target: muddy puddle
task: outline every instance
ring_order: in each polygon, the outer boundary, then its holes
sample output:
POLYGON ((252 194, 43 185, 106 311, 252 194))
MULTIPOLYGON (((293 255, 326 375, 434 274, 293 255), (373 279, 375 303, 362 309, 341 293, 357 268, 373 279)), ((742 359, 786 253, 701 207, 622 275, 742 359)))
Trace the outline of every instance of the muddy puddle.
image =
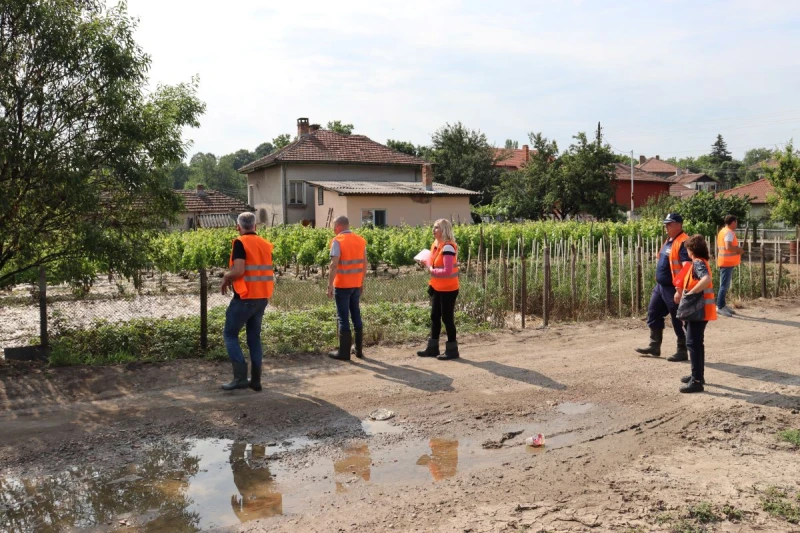
POLYGON ((555 433, 543 448, 528 448, 523 440, 536 428, 519 426, 523 433, 508 442, 500 449, 484 449, 478 439, 451 438, 445 435, 428 439, 407 439, 381 446, 370 436, 401 433, 406 429, 388 422, 362 421, 362 429, 368 438, 355 440, 338 449, 312 448, 321 443, 305 436, 281 442, 251 443, 225 440, 191 439, 178 444, 162 442, 147 449, 142 462, 111 471, 104 471, 91 466, 74 467, 57 475, 36 479, 0 478, 0 531, 63 531, 75 528, 102 531, 188 532, 233 525, 251 520, 304 512, 362 485, 406 484, 411 485, 435 483, 476 468, 502 468, 503 463, 522 454, 539 454, 580 441, 579 432, 556 429, 562 425, 545 424, 538 427, 555 433))

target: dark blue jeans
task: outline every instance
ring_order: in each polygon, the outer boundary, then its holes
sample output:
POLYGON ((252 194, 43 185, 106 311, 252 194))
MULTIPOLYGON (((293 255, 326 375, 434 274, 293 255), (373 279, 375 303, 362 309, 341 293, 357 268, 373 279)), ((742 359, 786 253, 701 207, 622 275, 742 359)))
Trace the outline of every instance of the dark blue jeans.
POLYGON ((704 343, 704 332, 708 322, 706 321, 686 321, 686 343, 690 358, 691 366, 691 373, 695 380, 702 381, 704 378, 704 362, 705 358, 704 343))
POLYGON ((717 300, 717 308, 722 308, 726 306, 726 298, 727 292, 730 287, 732 279, 732 275, 734 267, 720 267, 720 283, 717 300))
POLYGON ((669 314, 671 318, 673 328, 678 339, 682 341, 685 337, 682 321, 676 319, 677 305, 674 301, 675 287, 671 285, 668 286, 656 283, 652 293, 648 308, 647 323, 650 329, 664 330, 665 326, 665 317, 669 314))
POLYGON ((231 362, 244 362, 244 355, 239 342, 239 334, 242 328, 246 328, 247 345, 249 350, 252 367, 261 367, 263 354, 261 339, 261 329, 263 316, 268 304, 268 299, 232 299, 226 311, 226 319, 223 334, 225 345, 231 362))
POLYGON ((352 320, 354 329, 359 330, 363 328, 360 309, 360 302, 361 288, 334 288, 334 297, 337 310, 338 327, 340 332, 350 331, 350 317, 352 320))

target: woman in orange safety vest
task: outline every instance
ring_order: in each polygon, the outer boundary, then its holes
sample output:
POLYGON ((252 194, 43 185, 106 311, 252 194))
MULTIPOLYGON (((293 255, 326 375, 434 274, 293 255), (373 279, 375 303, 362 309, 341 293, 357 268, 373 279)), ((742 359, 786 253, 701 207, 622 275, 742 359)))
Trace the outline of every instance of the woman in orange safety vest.
POLYGON ((431 298, 431 333, 426 349, 416 353, 421 357, 436 357, 441 360, 455 359, 459 357, 454 318, 455 303, 459 290, 458 268, 457 255, 458 248, 455 242, 451 222, 445 219, 438 219, 433 226, 434 241, 432 245, 430 258, 425 266, 431 277, 429 284, 428 292, 431 298), (444 354, 440 354, 439 344, 442 322, 444 323, 447 335, 444 354))
POLYGON ((683 295, 703 293, 704 299, 704 315, 703 320, 695 321, 685 321, 686 343, 689 353, 691 364, 691 374, 680 379, 686 385, 680 388, 680 392, 687 393, 702 392, 704 388, 704 363, 705 357, 704 334, 708 321, 717 319, 716 305, 714 294, 711 270, 709 263, 710 257, 707 243, 701 235, 695 235, 686 240, 685 246, 692 261, 692 267, 684 280, 683 291, 677 290, 675 296, 675 302, 679 303, 683 295))

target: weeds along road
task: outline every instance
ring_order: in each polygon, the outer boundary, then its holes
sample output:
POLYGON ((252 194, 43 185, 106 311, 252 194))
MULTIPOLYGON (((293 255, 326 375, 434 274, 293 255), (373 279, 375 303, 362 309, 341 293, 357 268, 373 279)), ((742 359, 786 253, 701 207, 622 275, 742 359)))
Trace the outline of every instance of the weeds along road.
MULTIPOLYGON (((637 357, 632 348, 646 341, 648 332, 642 320, 621 319, 462 338, 460 361, 417 359, 414 345, 370 348, 365 359, 342 364, 320 356, 270 358, 265 362, 264 392, 221 392, 217 386, 229 377, 229 365, 190 359, 161 365, 49 369, 4 364, 0 369, 0 529, 37 531, 62 529, 180 531, 196 529, 246 531, 702 531, 792 531, 800 517, 800 450, 777 433, 800 426, 800 302, 793 300, 750 303, 736 318, 721 318, 706 329, 706 393, 679 395, 679 378, 689 373, 689 364, 637 357), (524 438, 540 431, 548 440, 544 449, 526 448, 524 438), (367 422, 370 411, 389 408, 396 416, 387 422, 367 422)), ((669 355, 674 339, 668 329, 664 349, 669 355)))

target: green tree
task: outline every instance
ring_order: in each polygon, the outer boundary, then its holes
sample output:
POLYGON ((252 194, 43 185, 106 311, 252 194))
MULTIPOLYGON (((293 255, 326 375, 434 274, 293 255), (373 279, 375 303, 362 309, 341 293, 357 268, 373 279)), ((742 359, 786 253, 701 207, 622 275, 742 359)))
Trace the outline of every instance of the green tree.
POLYGON ((344 124, 339 120, 335 120, 333 121, 329 121, 326 126, 326 129, 338 133, 348 135, 352 134, 354 128, 353 124, 344 124))
POLYGON ((184 159, 186 146, 180 135, 185 126, 197 126, 205 105, 196 97, 197 80, 174 86, 159 86, 154 92, 147 93, 149 58, 134 41, 135 21, 127 14, 124 2, 108 10, 99 2, 89 0, 80 2, 7 0, 0 5, 0 201, 0 285, 6 285, 31 268, 56 262, 102 261, 105 269, 129 276, 144 264, 152 230, 177 213, 181 203, 171 189, 170 166, 184 159))
POLYGON ((723 162, 732 160, 731 153, 727 150, 727 146, 721 134, 718 134, 716 141, 712 146, 712 149, 710 155, 710 161, 714 166, 721 165, 723 162))
POLYGON ((494 190, 499 183, 500 171, 494 166, 495 158, 494 148, 489 144, 484 134, 477 130, 469 130, 461 122, 452 125, 447 124, 432 134, 432 145, 425 158, 433 162, 436 181, 446 184, 481 192, 481 196, 471 198, 472 203, 490 203, 494 190))
POLYGON ((235 169, 238 169, 254 161, 260 157, 255 153, 245 149, 241 149, 232 154, 232 164, 235 169))
POLYGON ((505 143, 505 147, 504 147, 506 150, 517 149, 519 148, 519 144, 518 141, 515 141, 510 139, 506 139, 505 143))
POLYGON ((794 227, 800 227, 800 155, 794 151, 793 144, 791 141, 781 153, 777 155, 777 167, 765 169, 767 178, 775 190, 775 194, 767 198, 772 206, 772 216, 774 220, 782 221, 794 227))
POLYGON ((681 214, 686 222, 691 223, 695 232, 701 233, 706 236, 714 236, 723 224, 724 217, 728 214, 732 214, 743 220, 747 219, 750 208, 749 200, 738 196, 721 194, 717 195, 710 192, 701 191, 682 201, 675 207, 675 211, 681 214))
POLYGON ((190 176, 190 169, 184 162, 180 161, 172 165, 168 165, 167 169, 171 182, 172 189, 183 189, 190 176))
POLYGON ((283 148, 292 142, 290 134, 281 134, 272 139, 271 144, 274 146, 275 150, 279 150, 283 148))
POLYGON ((254 156, 254 160, 256 160, 266 156, 275 151, 278 148, 272 144, 274 143, 267 142, 263 142, 255 149, 254 156))
POLYGON ((615 194, 614 181, 615 177, 614 156, 609 145, 603 145, 595 141, 589 141, 585 132, 580 132, 572 138, 576 140, 561 157, 560 172, 550 174, 545 200, 564 217, 585 214, 589 214, 601 220, 618 218, 620 209, 614 202, 615 194))
POLYGON ((396 151, 410 155, 419 157, 419 148, 412 143, 411 142, 388 139, 386 145, 388 147, 396 151))
POLYGON ((530 133, 530 139, 533 149, 530 154, 530 158, 524 169, 518 171, 501 173, 500 180, 492 206, 497 207, 496 212, 503 213, 513 218, 540 219, 551 212, 550 206, 545 199, 548 183, 552 181, 551 176, 559 173, 561 162, 558 158, 558 150, 557 143, 546 138, 540 133, 530 133))
POLYGON ((742 163, 744 166, 749 167, 758 163, 770 160, 776 155, 775 150, 764 148, 755 148, 746 151, 742 163))

